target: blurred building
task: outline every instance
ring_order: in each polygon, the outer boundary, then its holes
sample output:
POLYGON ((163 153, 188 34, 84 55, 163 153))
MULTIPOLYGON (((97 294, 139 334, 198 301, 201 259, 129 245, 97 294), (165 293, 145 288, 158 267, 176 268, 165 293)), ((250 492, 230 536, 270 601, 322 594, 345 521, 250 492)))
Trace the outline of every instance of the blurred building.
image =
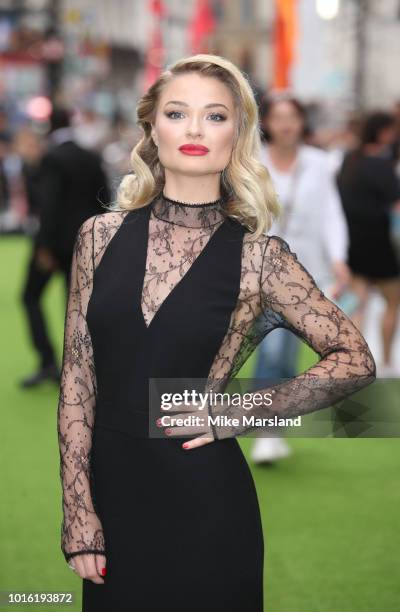
POLYGON ((19 116, 25 116, 27 102, 36 96, 45 95, 51 97, 58 84, 61 74, 60 68, 64 49, 61 37, 56 34, 55 26, 58 3, 45 0, 0 0, 0 103, 7 112, 9 122, 11 126, 18 121, 19 116))
MULTIPOLYGON (((146 60, 151 29, 154 23, 147 1, 119 0, 111 3, 107 0, 62 0, 62 22, 66 47, 65 74, 65 89, 71 97, 85 99, 99 111, 108 111, 114 105, 132 115, 138 97, 141 93, 141 76, 146 60)), ((209 36, 209 52, 223 55, 236 62, 261 88, 267 85, 272 61, 270 38, 274 11, 272 3, 267 3, 262 0, 210 0, 209 5, 215 17, 215 30, 209 36)), ((163 67, 190 53, 189 28, 197 7, 197 0, 166 0, 162 3, 165 13, 160 21, 163 50, 163 67)))
POLYGON ((382 0, 378 2, 371 0, 327 0, 323 3, 312 0, 298 0, 298 13, 300 34, 297 51, 297 60, 293 70, 293 86, 298 95, 306 99, 318 99, 333 107, 345 110, 382 106, 391 106, 394 101, 400 98, 399 83, 396 75, 400 72, 400 0, 382 0), (338 8, 330 13, 327 9, 329 6, 338 8), (322 10, 318 13, 318 5, 322 10))
POLYGON ((146 37, 148 22, 148 15, 145 2, 136 2, 132 0, 120 0, 113 2, 106 0, 62 0, 62 19, 63 31, 66 44, 65 75, 65 84, 64 89, 74 101, 90 107, 98 112, 111 115, 117 110, 125 111, 128 115, 133 111, 138 75, 143 65, 143 59, 146 47, 146 37))
POLYGON ((265 89, 270 83, 270 76, 272 72, 272 47, 271 40, 274 16, 274 3, 261 0, 234 0, 229 2, 217 3, 216 12, 218 19, 218 30, 215 36, 215 46, 218 53, 230 59, 249 75, 251 79, 265 89))
MULTIPOLYGON (((0 0, 0 106, 7 111, 11 125, 26 113, 28 105, 34 102, 28 113, 38 119, 48 111, 43 97, 68 103, 109 118, 119 114, 129 120, 134 120, 136 103, 143 90, 147 68, 154 59, 155 70, 147 72, 147 78, 179 58, 191 54, 190 29, 201 7, 207 6, 212 16, 213 26, 206 38, 208 52, 222 55, 236 63, 259 89, 268 89, 274 80, 276 15, 278 6, 289 6, 286 2, 278 0, 209 0, 207 4, 196 0, 142 0, 0 0), (163 8, 158 19, 154 9, 156 4, 163 8)), ((295 7, 298 35, 295 42, 295 55, 290 78, 292 89, 302 99, 317 106, 322 105, 330 118, 344 117, 351 110, 376 106, 389 106, 400 97, 396 78, 400 61, 400 0, 292 0, 295 7)))

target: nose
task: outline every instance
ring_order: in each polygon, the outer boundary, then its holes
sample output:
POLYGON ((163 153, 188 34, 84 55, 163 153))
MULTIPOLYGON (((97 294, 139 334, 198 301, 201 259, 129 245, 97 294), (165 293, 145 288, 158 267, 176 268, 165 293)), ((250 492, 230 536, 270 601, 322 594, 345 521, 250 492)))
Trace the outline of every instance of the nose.
POLYGON ((197 136, 202 134, 201 120, 199 116, 198 116, 194 113, 190 119, 189 118, 189 123, 187 129, 187 134, 191 136, 197 136))

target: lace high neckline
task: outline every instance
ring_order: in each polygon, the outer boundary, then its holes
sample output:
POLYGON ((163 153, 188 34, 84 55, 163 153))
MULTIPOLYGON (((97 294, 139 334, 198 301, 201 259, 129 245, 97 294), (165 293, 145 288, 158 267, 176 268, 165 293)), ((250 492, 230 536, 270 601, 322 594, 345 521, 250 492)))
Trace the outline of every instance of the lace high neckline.
POLYGON ((225 199, 221 197, 211 202, 195 203, 186 202, 172 199, 162 193, 154 199, 151 205, 154 216, 163 221, 177 225, 194 228, 204 228, 211 227, 220 223, 227 217, 224 209, 225 199))

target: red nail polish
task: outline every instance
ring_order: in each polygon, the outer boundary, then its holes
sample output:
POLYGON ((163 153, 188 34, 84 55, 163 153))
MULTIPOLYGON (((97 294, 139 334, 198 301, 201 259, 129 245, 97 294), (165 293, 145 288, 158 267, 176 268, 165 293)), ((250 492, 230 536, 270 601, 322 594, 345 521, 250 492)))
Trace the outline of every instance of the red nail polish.
POLYGON ((182 447, 186 449, 189 448, 189 444, 187 443, 185 443, 181 446, 184 446, 182 447))
POLYGON ((102 576, 105 576, 106 574, 106 568, 102 568, 101 571, 102 576))

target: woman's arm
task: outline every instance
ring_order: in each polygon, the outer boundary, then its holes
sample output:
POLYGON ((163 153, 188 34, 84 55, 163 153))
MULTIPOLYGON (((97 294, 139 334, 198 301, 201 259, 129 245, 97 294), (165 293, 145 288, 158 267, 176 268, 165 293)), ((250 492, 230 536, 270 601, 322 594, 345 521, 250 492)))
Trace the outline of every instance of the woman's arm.
MULTIPOLYGON (((257 391, 257 402, 253 402, 254 394, 246 394, 247 408, 236 406, 230 409, 210 408, 212 415, 222 414, 237 418, 241 415, 260 417, 290 417, 313 412, 328 407, 373 382, 376 376, 375 361, 364 338, 348 317, 322 293, 311 276, 298 260, 286 241, 277 236, 269 236, 265 247, 260 282, 260 296, 264 321, 276 320, 276 327, 285 327, 297 335, 318 353, 321 359, 318 363, 301 374, 288 380, 257 391), (272 403, 260 401, 260 397, 273 389, 272 403)), ((237 435, 246 431, 241 422, 238 427, 219 426, 214 433, 218 439, 237 435)))
POLYGON ((95 216, 86 220, 79 228, 74 245, 69 292, 65 320, 62 369, 57 419, 59 449, 60 453, 60 473, 63 496, 63 521, 61 531, 61 548, 66 560, 78 554, 89 553, 105 554, 105 545, 102 527, 93 505, 90 486, 91 474, 90 454, 92 441, 92 430, 94 422, 96 394, 96 382, 91 339, 86 320, 87 307, 92 289, 94 266, 93 248, 95 216))

